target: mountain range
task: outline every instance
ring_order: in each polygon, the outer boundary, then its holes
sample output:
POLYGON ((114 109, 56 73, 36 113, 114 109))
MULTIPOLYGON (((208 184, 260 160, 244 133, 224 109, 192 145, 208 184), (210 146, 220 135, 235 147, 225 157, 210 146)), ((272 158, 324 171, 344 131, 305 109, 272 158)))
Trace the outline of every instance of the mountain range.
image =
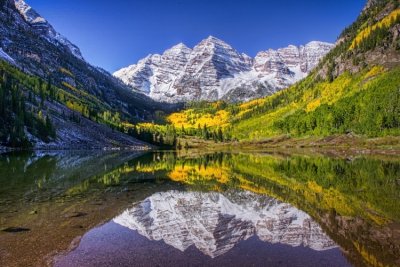
POLYGON ((231 102, 245 101, 270 95, 304 78, 316 67, 318 63, 335 45, 327 43, 314 41, 299 47, 291 45, 285 48, 275 50, 271 49, 258 53, 254 59, 245 54, 240 53, 227 43, 213 36, 209 36, 192 49, 181 43, 165 51, 162 55, 156 54, 148 56, 137 63, 117 71, 114 75, 134 90, 138 90, 157 101, 174 103, 179 102, 225 100, 231 102))

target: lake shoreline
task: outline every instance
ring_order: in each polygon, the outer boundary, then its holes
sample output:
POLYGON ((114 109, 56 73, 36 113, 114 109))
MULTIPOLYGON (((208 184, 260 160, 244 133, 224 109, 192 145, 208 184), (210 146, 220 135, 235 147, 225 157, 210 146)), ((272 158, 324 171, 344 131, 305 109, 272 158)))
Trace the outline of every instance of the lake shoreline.
MULTIPOLYGON (((211 141, 207 141, 199 139, 192 139, 188 145, 190 150, 231 151, 267 152, 270 151, 305 151, 309 150, 313 153, 323 152, 337 154, 348 154, 353 155, 365 154, 400 155, 400 137, 390 137, 368 138, 351 134, 345 135, 336 135, 325 137, 314 137, 292 138, 288 136, 279 136, 268 139, 249 141, 243 141, 216 143, 211 141)), ((180 140, 183 143, 188 142, 188 139, 184 138, 180 140)))
POLYGON ((66 148, 50 148, 46 147, 30 148, 18 148, 4 147, 0 147, 0 153, 15 152, 25 152, 23 151, 31 152, 40 151, 57 152, 57 151, 61 152, 88 151, 93 151, 114 152, 149 152, 153 151, 157 149, 156 147, 115 147, 93 148, 89 148, 85 147, 79 148, 80 147, 66 148))
MULTIPOLYGON (((335 135, 324 137, 316 137, 312 136, 299 138, 294 138, 287 136, 281 136, 260 140, 217 142, 195 138, 184 137, 179 139, 180 144, 188 144, 187 148, 176 149, 175 151, 182 154, 186 154, 189 152, 197 154, 203 154, 209 152, 275 152, 308 154, 311 153, 319 153, 325 155, 346 155, 350 156, 359 155, 377 155, 400 156, 400 137, 391 136, 387 137, 370 138, 349 134, 344 135, 335 135)), ((86 151, 139 152, 146 152, 157 151, 158 148, 149 144, 146 146, 122 147, 70 147, 72 148, 62 147, 58 148, 54 147, 14 148, 0 146, 0 153, 24 151, 86 151)))

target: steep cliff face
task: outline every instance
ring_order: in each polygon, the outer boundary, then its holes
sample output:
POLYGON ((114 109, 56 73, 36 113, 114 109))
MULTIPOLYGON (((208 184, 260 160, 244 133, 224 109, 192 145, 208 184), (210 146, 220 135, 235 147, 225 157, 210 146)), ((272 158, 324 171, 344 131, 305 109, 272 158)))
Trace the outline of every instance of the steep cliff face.
POLYGON ((344 30, 338 40, 336 46, 324 59, 322 63, 317 70, 317 74, 324 79, 328 78, 332 80, 347 71, 353 73, 357 73, 368 67, 379 65, 387 69, 391 69, 400 66, 400 2, 397 0, 369 0, 359 16, 355 22, 344 30))
POLYGON ((133 88, 138 89, 156 100, 166 102, 185 102, 195 100, 202 100, 213 101, 222 99, 235 102, 266 96, 286 87, 305 77, 318 63, 321 58, 334 46, 330 44, 319 42, 312 42, 302 47, 291 46, 281 49, 260 52, 254 59, 238 52, 228 44, 214 37, 210 36, 191 49, 182 44, 176 46, 168 50, 162 55, 151 55, 133 65, 115 72, 114 75, 133 88))
POLYGON ((307 44, 308 45, 298 47, 291 45, 285 48, 274 50, 269 50, 258 54, 255 59, 255 63, 254 67, 257 71, 269 73, 273 72, 279 74, 288 74, 293 73, 301 77, 306 76, 310 71, 316 67, 320 59, 332 48, 331 44, 313 41, 307 44))
POLYGON ((144 143, 122 133, 111 129, 106 119, 98 119, 108 114, 112 114, 124 120, 128 118, 137 121, 152 117, 154 111, 160 106, 148 97, 140 93, 133 91, 106 71, 91 65, 85 61, 78 47, 60 34, 42 17, 38 13, 22 0, 1 0, 0 6, 0 81, 2 89, 3 113, 0 122, 0 145, 16 147, 23 146, 32 146, 36 148, 68 149, 77 148, 132 147, 146 147, 144 143), (7 95, 11 95, 14 87, 18 88, 17 93, 21 103, 18 108, 9 101, 7 95), (42 126, 43 122, 47 125, 45 131, 42 126))
POLYGON ((69 51, 71 53, 79 59, 84 60, 82 56, 81 52, 77 46, 73 44, 67 39, 59 33, 55 31, 55 29, 48 23, 46 19, 40 16, 33 8, 28 5, 22 0, 15 0, 15 6, 24 19, 28 24, 32 26, 33 31, 43 36, 47 40, 52 43, 58 46, 65 46, 69 51))
POLYGON ((164 193, 157 193, 137 204, 114 219, 116 223, 137 231, 151 240, 162 240, 166 243, 182 251, 193 245, 203 253, 213 258, 226 253, 241 241, 256 235, 264 242, 286 244, 292 246, 305 246, 318 251, 334 248, 335 244, 307 214, 289 205, 268 197, 258 195, 248 192, 229 192, 225 194, 216 193, 186 192, 169 191, 164 193))
POLYGON ((16 65, 25 72, 34 75, 38 76, 46 80, 51 79, 53 84, 63 88, 70 86, 89 93, 103 101, 113 108, 135 115, 139 114, 143 116, 151 109, 154 103, 151 99, 140 93, 133 91, 117 79, 107 72, 91 65, 85 61, 78 47, 70 42, 69 40, 56 31, 48 21, 39 15, 35 10, 22 0, 2 0, 0 4, 0 48, 2 52, 8 55, 7 59, 11 58, 16 65))

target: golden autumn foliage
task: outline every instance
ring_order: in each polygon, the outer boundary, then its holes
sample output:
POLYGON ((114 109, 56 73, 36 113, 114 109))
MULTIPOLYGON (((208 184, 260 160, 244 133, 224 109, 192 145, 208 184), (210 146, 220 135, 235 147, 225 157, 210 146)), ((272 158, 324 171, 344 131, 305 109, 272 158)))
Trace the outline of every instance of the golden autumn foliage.
POLYGON ((384 67, 380 66, 373 66, 375 67, 371 68, 369 72, 365 75, 365 79, 371 78, 383 73, 384 71, 385 73, 385 71, 384 67))
POLYGON ((66 106, 70 109, 77 112, 82 113, 80 114, 87 116, 85 115, 89 115, 85 113, 87 113, 87 109, 80 103, 79 102, 67 101, 66 106))
POLYGON ((62 68, 59 69, 61 73, 65 74, 71 77, 74 77, 73 73, 65 68, 60 67, 62 68))
POLYGON ((348 73, 345 73, 337 78, 333 83, 325 82, 321 83, 314 88, 314 90, 311 90, 305 93, 302 100, 306 103, 309 102, 306 106, 305 110, 308 112, 314 111, 317 108, 322 104, 332 104, 336 102, 344 96, 348 92, 354 89, 350 84, 354 82, 354 78, 348 73))
POLYGON ((229 113, 225 110, 219 110, 214 113, 202 113, 192 109, 189 109, 178 113, 174 113, 168 116, 167 121, 173 125, 177 128, 185 127, 186 129, 193 128, 197 128, 199 124, 201 127, 205 125, 209 127, 226 127, 229 123, 229 113))
POLYGON ((130 129, 134 127, 135 125, 129 122, 125 122, 125 121, 120 124, 126 129, 130 129))
POLYGON ((321 105, 321 99, 316 99, 314 100, 307 105, 306 110, 308 112, 315 110, 315 109, 321 105))
POLYGON ((384 267, 388 266, 381 262, 372 254, 368 251, 367 251, 365 247, 357 242, 354 241, 353 244, 359 253, 363 258, 370 266, 377 267, 384 267))
POLYGON ((224 184, 229 181, 229 169, 224 167, 215 166, 215 167, 211 166, 207 166, 207 167, 203 165, 199 166, 181 165, 177 165, 172 171, 168 173, 168 177, 172 180, 178 182, 182 182, 186 183, 191 184, 196 180, 214 180, 219 183, 224 184))
POLYGON ((98 105, 105 105, 100 103, 103 103, 96 97, 90 94, 83 90, 80 90, 68 83, 64 81, 62 83, 64 86, 78 95, 82 96, 88 99, 98 105))
POLYGON ((364 39, 368 38, 371 34, 371 33, 379 28, 386 27, 390 27, 397 17, 400 16, 400 9, 396 9, 389 14, 380 21, 371 26, 368 26, 359 32, 353 41, 349 49, 351 50, 357 47, 357 44, 361 43, 364 39))
POLYGON ((64 81, 62 83, 64 86, 72 91, 79 92, 75 87, 64 81))

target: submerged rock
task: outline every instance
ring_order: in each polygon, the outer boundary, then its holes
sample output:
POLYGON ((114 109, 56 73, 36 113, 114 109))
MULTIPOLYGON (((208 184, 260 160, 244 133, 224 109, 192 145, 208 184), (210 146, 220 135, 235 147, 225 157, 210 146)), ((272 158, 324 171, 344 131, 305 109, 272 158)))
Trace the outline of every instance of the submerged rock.
POLYGON ((31 230, 29 228, 17 227, 9 227, 1 230, 4 232, 12 233, 27 232, 31 230))
POLYGON ((74 218, 83 217, 87 215, 87 213, 81 212, 74 212, 72 213, 66 214, 65 217, 68 218, 74 218))

